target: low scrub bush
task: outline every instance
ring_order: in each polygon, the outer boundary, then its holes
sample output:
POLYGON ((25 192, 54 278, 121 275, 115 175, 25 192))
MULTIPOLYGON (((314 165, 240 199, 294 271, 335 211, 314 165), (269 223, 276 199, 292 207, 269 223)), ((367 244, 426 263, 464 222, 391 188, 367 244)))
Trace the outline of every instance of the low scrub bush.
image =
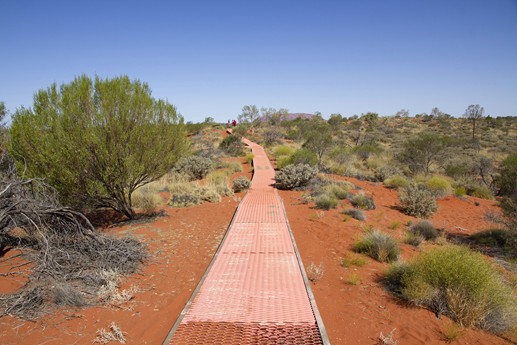
POLYGON ((467 193, 467 192, 466 188, 462 186, 459 186, 455 188, 454 193, 457 197, 462 197, 466 195, 467 193))
POLYGON ((451 194, 452 192, 452 188, 451 184, 447 178, 440 176, 434 176, 425 182, 425 187, 436 197, 441 198, 451 194))
POLYGON ((304 164, 297 165, 289 165, 280 170, 275 176, 276 187, 280 189, 290 190, 296 188, 304 186, 313 178, 316 176, 318 171, 317 168, 304 164))
POLYGON ((244 171, 243 170, 243 168, 240 162, 234 161, 230 161, 232 162, 227 162, 223 163, 223 167, 228 169, 231 173, 240 172, 244 171))
POLYGON ((350 216, 355 219, 361 221, 367 220, 366 219, 366 217, 363 211, 359 209, 355 209, 348 209, 344 211, 343 210, 343 214, 350 216))
POLYGON ((433 224, 428 221, 424 220, 412 226, 410 230, 413 234, 422 236, 425 240, 435 240, 438 236, 439 235, 438 231, 433 225, 433 224))
POLYGON ((400 176, 402 175, 402 171, 397 167, 392 165, 384 165, 386 166, 382 166, 375 169, 375 176, 378 181, 385 181, 385 180, 394 176, 400 176))
POLYGON ((162 200, 161 196, 152 190, 145 186, 135 191, 132 195, 132 206, 140 209, 147 214, 151 214, 155 212, 162 204, 162 200))
POLYGON ((499 333, 515 326, 517 321, 517 298, 510 288, 503 283, 502 277, 496 268, 480 254, 474 252, 465 247, 453 246, 433 247, 422 254, 411 263, 392 267, 387 274, 387 282, 392 290, 414 304, 426 306, 438 315, 445 314, 461 325, 467 327, 475 326, 495 333, 499 333))
POLYGON ((402 207, 407 215, 423 218, 428 218, 437 210, 438 206, 435 198, 433 194, 424 188, 419 187, 418 185, 413 184, 401 189, 400 196, 399 196, 402 207))
POLYGON ((384 184, 389 188, 397 189, 406 187, 410 184, 406 177, 399 175, 394 175, 384 180, 384 184))
POLYGON ((201 196, 196 193, 179 193, 177 194, 173 194, 170 199, 169 201, 169 205, 173 207, 188 207, 200 204, 202 201, 201 196))
POLYGON ((251 181, 247 178, 243 176, 240 176, 233 181, 233 189, 236 193, 241 191, 249 189, 251 185, 251 181))
POLYGON ((283 156, 289 156, 294 153, 295 150, 291 147, 286 145, 281 145, 273 148, 273 155, 278 158, 278 157, 283 156))
POLYGON ((246 162, 251 165, 253 163, 254 155, 252 152, 247 152, 245 155, 246 162))
POLYGON ((231 156, 241 156, 243 155, 244 145, 241 141, 241 140, 240 136, 236 135, 230 135, 223 139, 219 145, 219 149, 220 149, 225 153, 231 156))
POLYGON ((300 149, 296 151, 289 157, 289 163, 294 165, 301 164, 306 164, 312 166, 316 166, 318 163, 318 156, 313 151, 306 149, 300 149))
POLYGON ((472 185, 467 187, 467 195, 468 195, 479 198, 489 200, 493 200, 494 196, 491 190, 487 187, 483 185, 472 185))
POLYGON ((208 158, 197 156, 190 156, 182 159, 177 163, 173 169, 173 172, 187 176, 191 180, 196 180, 203 179, 207 175, 213 170, 213 165, 212 161, 208 158))
POLYGON ((398 260, 400 250, 397 241, 389 235, 379 231, 373 230, 366 233, 361 240, 354 244, 354 251, 361 253, 366 254, 376 260, 382 262, 392 262, 398 260))
POLYGON ((332 195, 336 198, 340 200, 342 200, 346 199, 349 195, 349 190, 352 188, 350 184, 346 182, 344 183, 339 182, 337 183, 332 183, 332 182, 329 184, 324 186, 323 188, 323 192, 327 194, 332 195))
POLYGON ((366 260, 363 256, 356 254, 350 254, 343 257, 340 262, 341 266, 346 268, 351 267, 361 267, 365 265, 367 262, 367 258, 366 260))
POLYGON ((474 234, 469 236, 469 240, 476 245, 484 247, 488 247, 490 249, 495 249, 502 250, 505 256, 512 258, 517 258, 517 231, 514 231, 506 229, 491 229, 474 234))
POLYGON ((411 231, 407 233, 404 242, 415 247, 418 247, 425 239, 421 234, 413 232, 411 232, 411 231))
POLYGON ((327 210, 336 208, 338 204, 338 200, 334 195, 322 194, 315 198, 315 200, 316 208, 321 209, 327 210))
POLYGON ((376 208, 373 198, 371 195, 367 195, 363 193, 360 193, 353 196, 350 199, 350 201, 354 207, 366 210, 372 210, 376 208))

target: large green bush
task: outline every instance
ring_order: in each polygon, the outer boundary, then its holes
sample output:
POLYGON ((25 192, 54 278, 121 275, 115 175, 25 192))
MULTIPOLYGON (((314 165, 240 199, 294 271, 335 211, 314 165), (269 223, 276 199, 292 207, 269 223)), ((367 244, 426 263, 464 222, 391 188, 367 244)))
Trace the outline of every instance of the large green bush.
POLYGON ((131 81, 127 76, 104 80, 98 77, 93 80, 84 75, 58 87, 55 83, 46 89, 42 89, 35 94, 33 108, 19 108, 14 115, 11 128, 10 152, 18 160, 19 168, 31 177, 41 177, 58 190, 64 203, 82 209, 91 206, 110 207, 133 219, 135 214, 132 208, 132 194, 138 188, 162 176, 170 170, 187 149, 188 144, 182 116, 176 112, 176 108, 168 102, 152 98, 149 86, 137 80, 131 81))
POLYGON ((280 189, 284 189, 288 190, 303 186, 307 184, 310 180, 316 176, 318 171, 317 168, 304 164, 300 164, 298 165, 289 165, 280 170, 275 176, 276 187, 280 189))
POLYGON ((399 198, 400 198, 401 205, 404 210, 406 214, 417 217, 422 218, 428 218, 436 211, 438 207, 435 198, 431 192, 415 184, 412 184, 407 187, 401 189, 399 198))
POLYGON ((517 319, 517 300, 511 289, 504 285, 503 280, 496 268, 492 265, 480 254, 473 252, 467 248, 455 246, 434 247, 421 254, 411 263, 392 268, 388 273, 388 281, 392 289, 400 294, 406 299, 418 305, 425 305, 438 315, 445 314, 462 325, 467 327, 474 326, 496 332, 500 332, 516 325, 517 319))

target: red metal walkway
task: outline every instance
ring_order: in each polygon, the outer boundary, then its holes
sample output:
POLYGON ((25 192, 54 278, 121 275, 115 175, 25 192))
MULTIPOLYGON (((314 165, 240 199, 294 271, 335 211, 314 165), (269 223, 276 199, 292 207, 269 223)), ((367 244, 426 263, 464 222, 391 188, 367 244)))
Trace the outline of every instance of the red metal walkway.
POLYGON ((328 339, 322 323, 295 244, 282 203, 274 187, 274 170, 262 147, 243 138, 244 143, 251 147, 254 155, 254 174, 251 187, 239 206, 223 241, 201 281, 178 319, 163 344, 225 344, 329 344, 328 339))

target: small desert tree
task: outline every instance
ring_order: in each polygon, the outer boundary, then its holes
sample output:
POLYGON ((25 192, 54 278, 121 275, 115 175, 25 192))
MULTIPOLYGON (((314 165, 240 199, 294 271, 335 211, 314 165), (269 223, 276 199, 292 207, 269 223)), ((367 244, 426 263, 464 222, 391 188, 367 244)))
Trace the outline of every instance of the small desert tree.
POLYGON ((331 148, 333 144, 332 139, 332 131, 331 127, 328 123, 324 121, 320 121, 316 120, 316 121, 310 123, 304 132, 304 136, 305 142, 303 145, 303 147, 312 151, 318 156, 318 164, 321 164, 322 158, 325 153, 331 148))
POLYGON ((42 89, 35 94, 33 109, 20 108, 13 116, 10 147, 13 157, 26 166, 28 175, 42 177, 59 191, 65 203, 84 210, 85 206, 110 207, 130 218, 134 218, 131 195, 135 190, 161 176, 172 168, 187 147, 183 120, 174 106, 165 101, 152 99, 149 86, 137 80, 132 81, 126 76, 106 80, 96 77, 94 81, 84 75, 58 87, 55 83, 46 89, 42 89))
POLYGON ((432 133, 424 133, 410 139, 404 143, 403 149, 398 158, 401 162, 407 164, 410 170, 414 173, 418 173, 422 172, 428 175, 432 165, 440 160, 444 151, 449 146, 449 138, 432 133))
POLYGON ((484 112, 484 108, 482 107, 478 104, 474 105, 469 105, 465 112, 463 116, 469 120, 472 124, 472 139, 474 142, 475 138, 475 134, 476 124, 477 121, 482 119, 484 112))

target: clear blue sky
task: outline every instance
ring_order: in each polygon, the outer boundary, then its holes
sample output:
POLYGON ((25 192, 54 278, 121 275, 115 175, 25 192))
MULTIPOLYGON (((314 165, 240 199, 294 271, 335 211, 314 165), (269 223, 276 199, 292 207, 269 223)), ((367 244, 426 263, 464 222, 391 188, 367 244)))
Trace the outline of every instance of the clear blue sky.
POLYGON ((48 1, 0 0, 0 98, 11 112, 21 105, 31 106, 33 93, 54 83, 68 82, 81 73, 106 77, 124 75, 149 83, 155 97, 167 99, 177 107, 187 121, 202 121, 207 115, 224 122, 236 117, 245 104, 288 109, 292 112, 322 112, 324 116, 337 112, 347 116, 373 111, 390 116, 402 108, 409 109, 411 114, 429 112, 435 106, 455 116, 461 115, 469 104, 482 104, 486 113, 495 116, 517 115, 517 0, 424 0, 260 1, 73 1, 48 1))

